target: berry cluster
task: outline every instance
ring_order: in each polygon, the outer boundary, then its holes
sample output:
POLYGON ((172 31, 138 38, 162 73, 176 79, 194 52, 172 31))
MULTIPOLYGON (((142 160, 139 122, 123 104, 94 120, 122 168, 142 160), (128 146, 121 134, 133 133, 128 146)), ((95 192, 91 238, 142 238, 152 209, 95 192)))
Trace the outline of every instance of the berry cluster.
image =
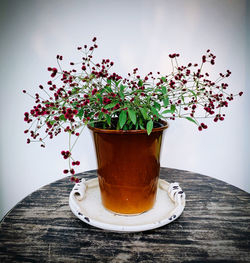
POLYGON ((93 59, 93 51, 97 49, 96 38, 92 38, 92 45, 76 48, 81 54, 81 61, 69 63, 70 70, 63 70, 61 65, 63 58, 60 54, 56 56, 58 66, 47 67, 51 78, 47 83, 47 87, 39 85, 42 94, 37 93, 33 96, 25 90, 22 91, 31 96, 35 101, 34 107, 24 114, 24 120, 31 126, 24 132, 30 135, 26 142, 39 141, 44 148, 46 137, 52 139, 63 131, 69 134, 69 150, 61 152, 63 158, 69 160, 69 169, 62 171, 66 174, 71 173, 73 182, 76 182, 75 171, 72 167, 80 165, 80 161, 75 161, 72 156, 72 151, 85 125, 88 124, 93 126, 97 124, 105 129, 121 129, 125 130, 138 129, 146 129, 150 135, 154 123, 161 119, 174 120, 178 118, 183 118, 196 124, 199 131, 207 129, 207 124, 198 122, 202 118, 212 118, 214 122, 223 121, 225 117, 223 110, 237 95, 242 96, 243 92, 237 94, 227 93, 228 85, 224 80, 231 75, 230 69, 223 73, 219 73, 217 80, 210 80, 208 72, 203 72, 204 64, 214 65, 216 57, 209 49, 202 55, 200 65, 191 62, 186 65, 179 65, 177 59, 181 55, 176 53, 170 54, 172 70, 169 74, 163 74, 159 72, 155 75, 151 72, 144 76, 138 75, 138 68, 133 69, 125 78, 114 72, 110 72, 115 63, 107 58, 96 63, 93 59), (37 131, 43 128, 46 136, 41 136, 37 131))

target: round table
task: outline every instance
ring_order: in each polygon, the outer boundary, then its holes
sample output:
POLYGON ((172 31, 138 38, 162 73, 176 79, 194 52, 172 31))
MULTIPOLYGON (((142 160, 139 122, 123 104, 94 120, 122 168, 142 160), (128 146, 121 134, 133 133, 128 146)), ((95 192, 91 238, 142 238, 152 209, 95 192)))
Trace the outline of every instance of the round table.
MULTIPOLYGON (((69 194, 73 186, 67 177, 45 186, 29 195, 15 206, 2 220, 0 226, 0 262, 141 262, 250 262, 250 232, 249 228, 250 218, 250 194, 224 182, 197 173, 167 168, 161 168, 160 177, 170 182, 179 182, 186 195, 186 206, 184 212, 176 221, 157 229, 135 233, 118 233, 102 230, 91 226, 81 221, 73 215, 68 204, 69 194)), ((90 179, 97 176, 96 170, 81 173, 78 177, 90 179)))

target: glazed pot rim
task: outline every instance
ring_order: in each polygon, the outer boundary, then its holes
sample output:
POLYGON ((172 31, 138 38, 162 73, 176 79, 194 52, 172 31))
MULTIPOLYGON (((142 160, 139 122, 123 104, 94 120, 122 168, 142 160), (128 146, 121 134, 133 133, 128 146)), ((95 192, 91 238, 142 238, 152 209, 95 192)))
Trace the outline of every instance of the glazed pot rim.
MULTIPOLYGON (((93 127, 88 124, 87 127, 94 132, 100 133, 113 134, 137 134, 142 133, 147 134, 147 130, 146 129, 142 130, 114 130, 99 128, 93 127)), ((158 123, 162 124, 163 126, 155 128, 154 127, 151 133, 162 131, 168 128, 169 126, 168 122, 163 120, 159 120, 158 123)))

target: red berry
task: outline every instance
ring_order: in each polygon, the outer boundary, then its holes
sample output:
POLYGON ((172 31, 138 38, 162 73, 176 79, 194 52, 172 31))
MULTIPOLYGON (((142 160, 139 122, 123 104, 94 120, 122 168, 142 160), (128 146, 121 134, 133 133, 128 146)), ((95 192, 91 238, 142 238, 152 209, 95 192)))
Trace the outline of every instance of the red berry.
POLYGON ((207 125, 206 125, 203 123, 201 123, 201 126, 203 129, 207 129, 207 125))

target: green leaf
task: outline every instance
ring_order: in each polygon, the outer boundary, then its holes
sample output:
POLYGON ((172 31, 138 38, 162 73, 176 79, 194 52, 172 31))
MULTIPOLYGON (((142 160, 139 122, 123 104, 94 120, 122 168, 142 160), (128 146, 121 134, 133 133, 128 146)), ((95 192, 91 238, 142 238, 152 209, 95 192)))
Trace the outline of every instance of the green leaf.
POLYGON ((162 114, 173 113, 172 110, 164 110, 162 113, 162 114))
POLYGON ((135 126, 136 126, 135 129, 138 130, 139 124, 138 126, 138 121, 135 126))
MULTIPOLYGON (((81 108, 78 112, 77 116, 81 119, 82 119, 84 112, 83 108, 81 108)), ((63 117, 64 117, 64 116, 63 115, 63 117)))
POLYGON ((108 115, 105 115, 105 117, 109 126, 111 125, 111 119, 110 115, 106 114, 108 115))
POLYGON ((119 125, 121 129, 122 129, 125 123, 126 123, 127 117, 127 112, 128 111, 122 110, 119 116, 119 125))
POLYGON ((122 81, 120 79, 119 81, 115 81, 116 88, 117 87, 118 87, 120 82, 122 81))
POLYGON ((89 112, 88 115, 90 117, 92 117, 94 114, 94 112, 89 112))
POLYGON ((109 109, 114 107, 117 103, 118 102, 113 102, 104 106, 104 109, 109 109))
POLYGON ((170 110, 171 108, 172 113, 174 113, 176 108, 177 107, 173 104, 172 103, 170 110))
POLYGON ((163 99, 164 108, 165 106, 166 108, 169 104, 169 98, 167 97, 163 99))
POLYGON ((151 131, 152 133, 153 125, 153 121, 151 120, 150 119, 147 123, 147 129, 146 127, 147 131, 147 134, 150 135, 151 131))
POLYGON ((103 100, 102 101, 102 97, 98 92, 97 95, 97 97, 99 100, 101 104, 103 100))
POLYGON ((195 97, 197 100, 197 95, 194 93, 195 92, 189 89, 187 90, 190 91, 195 97))
POLYGON ((105 86, 106 91, 110 92, 111 94, 112 90, 110 86, 109 86, 105 86))
POLYGON ((125 97, 123 92, 121 91, 119 91, 119 96, 120 94, 121 99, 125 99, 123 98, 125 97))
POLYGON ((141 119, 139 119, 139 125, 140 129, 144 130, 145 128, 143 124, 143 120, 141 119))
POLYGON ((125 124, 123 128, 123 130, 128 130, 128 128, 126 124, 125 124))
POLYGON ((49 121, 52 126, 55 122, 55 120, 50 120, 52 121, 49 121))
POLYGON ((158 111, 153 107, 151 107, 151 109, 152 113, 158 117, 159 115, 158 111))
POLYGON ((140 129, 144 130, 146 128, 142 125, 144 124, 139 123, 140 129))
POLYGON ((98 115, 98 120, 101 120, 102 119, 104 115, 103 112, 99 112, 101 113, 98 115))
POLYGON ((144 119, 147 120, 148 118, 148 116, 145 108, 139 108, 144 119))
POLYGON ((136 124, 136 112, 132 109, 128 109, 128 113, 130 120, 134 123, 132 124, 136 124))
POLYGON ((66 121, 66 117, 65 119, 64 115, 60 115, 59 118, 61 120, 66 121))
POLYGON ((159 103, 155 102, 154 101, 154 106, 159 112, 161 108, 161 105, 159 103))
POLYGON ((123 92, 125 90, 126 86, 123 86, 121 83, 120 87, 120 91, 123 92))
POLYGON ((111 83, 111 79, 107 79, 107 82, 110 86, 111 83))
POLYGON ((126 124, 123 128, 126 126, 128 127, 128 130, 132 130, 133 124, 130 120, 129 121, 128 120, 126 124))
POLYGON ((100 92, 100 94, 102 94, 106 92, 106 89, 104 88, 99 89, 99 92, 97 94, 100 92))
POLYGON ((79 92, 79 88, 76 88, 76 87, 72 89, 72 94, 75 94, 79 92))
POLYGON ((164 82, 166 82, 166 77, 161 77, 161 80, 164 82))
POLYGON ((140 79, 138 82, 138 86, 141 87, 143 86, 143 81, 140 79))
POLYGON ((173 113, 175 112, 176 106, 173 104, 172 103, 170 110, 164 110, 162 113, 162 114, 173 113))
POLYGON ((122 85, 120 85, 120 89, 119 92, 118 92, 121 98, 124 99, 124 96, 125 98, 123 91, 124 93, 124 90, 126 87, 122 85))
POLYGON ((165 96, 167 93, 167 91, 165 86, 162 86, 161 88, 162 90, 162 92, 165 96))
POLYGON ((124 91, 126 87, 127 86, 123 86, 121 83, 120 88, 119 92, 118 92, 121 98, 124 99, 125 95, 124 97, 124 91))
POLYGON ((197 121, 193 119, 190 117, 186 117, 186 119, 198 125, 197 121))

